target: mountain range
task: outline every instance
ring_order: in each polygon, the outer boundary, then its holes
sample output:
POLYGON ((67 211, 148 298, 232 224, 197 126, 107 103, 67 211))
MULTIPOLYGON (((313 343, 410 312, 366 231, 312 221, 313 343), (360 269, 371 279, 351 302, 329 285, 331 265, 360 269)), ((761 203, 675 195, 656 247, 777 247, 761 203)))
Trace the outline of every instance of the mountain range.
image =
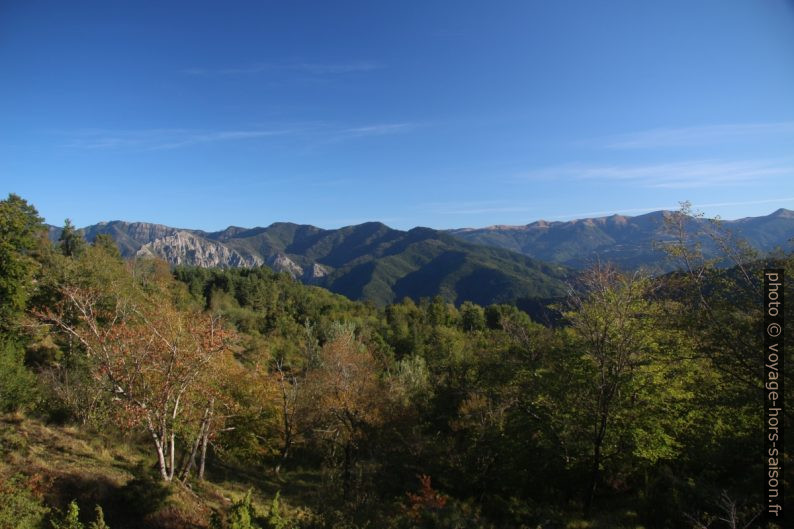
MULTIPOLYGON (((544 261, 579 269, 587 266, 598 260, 612 262, 626 269, 646 268, 656 271, 669 270, 672 265, 666 262, 664 254, 657 245, 672 239, 665 227, 665 222, 673 213, 669 211, 656 211, 638 216, 615 215, 604 217, 551 222, 541 221, 519 226, 495 226, 474 229, 469 228, 451 230, 447 232, 467 242, 511 250, 544 261)), ((779 209, 770 215, 720 221, 723 227, 763 254, 778 248, 791 251, 791 240, 794 236, 794 210, 779 209)), ((717 249, 711 240, 701 234, 714 220, 698 217, 690 217, 689 228, 694 241, 700 242, 707 257, 716 255, 717 249)))
MULTIPOLYGON (((353 299, 370 301, 382 305, 408 297, 414 299, 439 295, 451 302, 459 303, 466 300, 482 304, 513 301, 520 298, 544 298, 557 296, 564 292, 568 271, 565 267, 541 262, 512 251, 469 243, 444 232, 419 227, 408 231, 395 230, 381 223, 373 222, 331 230, 289 223, 276 223, 267 227, 249 229, 233 227, 217 232, 183 229, 148 223, 114 221, 88 226, 81 231, 89 242, 101 233, 114 237, 123 257, 157 256, 171 263, 207 267, 266 266, 285 272, 306 283, 324 287, 353 299)), ((50 238, 58 239, 60 228, 50 227, 50 238)))
MULTIPOLYGON (((321 286, 351 298, 384 304, 403 299, 439 295, 451 302, 472 301, 483 305, 529 298, 552 298, 562 295, 575 271, 597 260, 611 261, 625 268, 645 267, 655 270, 666 269, 664 256, 654 243, 670 239, 663 226, 671 212, 659 211, 633 217, 617 215, 560 222, 537 221, 523 226, 497 226, 440 231, 421 227, 401 232, 376 221, 329 230, 307 225, 279 222, 266 227, 248 228, 232 227, 216 232, 176 228, 152 223, 113 221, 87 226, 81 230, 89 242, 100 234, 112 235, 124 257, 157 256, 174 265, 191 265, 205 267, 252 267, 265 265, 275 270, 285 272, 305 283, 321 286)), ((779 247, 787 249, 794 232, 794 211, 780 209, 770 215, 723 222, 725 226, 763 253, 779 247)), ((57 239, 62 229, 50 226, 50 238, 57 239)), ((709 221, 705 219, 692 218, 693 228, 709 221)), ((704 244, 707 253, 712 248, 704 244)))

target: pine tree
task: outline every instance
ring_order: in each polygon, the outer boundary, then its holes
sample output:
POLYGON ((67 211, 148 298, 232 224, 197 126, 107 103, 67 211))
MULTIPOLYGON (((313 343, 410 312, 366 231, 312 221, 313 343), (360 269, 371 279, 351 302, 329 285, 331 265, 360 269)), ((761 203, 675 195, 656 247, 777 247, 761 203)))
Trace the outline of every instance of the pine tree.
POLYGON ((70 219, 66 218, 59 240, 60 248, 64 256, 71 257, 78 256, 85 247, 85 241, 80 231, 75 228, 70 219))
POLYGON ((33 276, 38 266, 32 255, 38 245, 39 237, 43 231, 43 221, 34 207, 18 196, 11 193, 6 200, 0 201, 0 331, 8 330, 17 316, 23 312, 33 287, 33 276))
POLYGON ((121 254, 117 245, 113 237, 108 234, 100 234, 96 236, 93 242, 93 246, 99 248, 103 249, 111 256, 118 259, 121 259, 121 254))

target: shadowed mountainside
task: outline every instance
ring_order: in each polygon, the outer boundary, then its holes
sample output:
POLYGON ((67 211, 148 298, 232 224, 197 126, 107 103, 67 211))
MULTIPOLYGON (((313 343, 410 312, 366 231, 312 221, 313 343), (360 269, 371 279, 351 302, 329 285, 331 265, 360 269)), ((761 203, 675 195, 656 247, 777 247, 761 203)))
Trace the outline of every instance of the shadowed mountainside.
MULTIPOLYGON (((124 257, 158 256, 175 265, 182 264, 206 267, 268 266, 278 271, 283 271, 304 282, 322 286, 355 300, 367 300, 380 304, 411 298, 439 295, 451 302, 471 301, 482 304, 512 301, 521 298, 553 297, 564 293, 567 272, 563 267, 545 264, 511 251, 468 243, 443 232, 426 228, 415 228, 407 232, 393 229, 381 223, 373 222, 331 230, 289 223, 276 223, 264 228, 247 229, 235 227, 212 233, 195 230, 182 230, 161 225, 113 221, 84 228, 83 233, 90 242, 99 234, 109 234, 116 240, 124 257)), ((50 235, 54 240, 60 233, 59 228, 51 228, 50 235)))
MULTIPOLYGON (((521 298, 556 297, 564 292, 568 269, 582 269, 597 260, 613 262, 626 269, 645 267, 655 271, 669 270, 670 266, 656 244, 670 239, 664 224, 672 212, 659 211, 632 217, 618 215, 561 222, 538 221, 524 226, 494 226, 486 228, 441 231, 425 228, 402 231, 374 222, 327 230, 308 225, 281 222, 251 229, 233 226, 217 232, 183 229, 148 223, 116 221, 99 223, 82 229, 89 242, 100 234, 112 235, 124 257, 157 256, 171 263, 204 267, 253 267, 265 265, 275 270, 285 272, 305 283, 322 286, 353 299, 385 304, 407 297, 413 298, 440 295, 448 301, 458 303, 468 300, 481 304, 515 301, 521 298)), ((794 233, 794 211, 780 209, 769 215, 722 222, 723 226, 764 254, 778 247, 786 249, 794 233)), ((701 236, 700 241, 707 256, 718 253, 712 242, 701 236)), ((692 217, 690 224, 693 233, 713 221, 692 217)), ((50 227, 50 237, 57 240, 61 229, 50 227)))

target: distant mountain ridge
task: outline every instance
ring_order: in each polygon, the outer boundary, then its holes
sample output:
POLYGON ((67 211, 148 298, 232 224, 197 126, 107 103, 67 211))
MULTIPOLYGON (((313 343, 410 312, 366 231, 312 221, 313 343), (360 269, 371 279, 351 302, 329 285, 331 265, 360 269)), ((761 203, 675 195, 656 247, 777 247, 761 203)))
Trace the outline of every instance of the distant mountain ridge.
MULTIPOLYGON (((325 287, 350 298, 384 304, 408 297, 415 299, 439 295, 451 302, 473 301, 482 304, 513 301, 523 298, 546 298, 563 294, 568 273, 564 267, 549 265, 507 250, 470 244, 443 232, 425 228, 415 228, 409 231, 395 230, 381 223, 373 222, 331 230, 289 223, 276 223, 266 227, 249 229, 233 227, 217 232, 173 228, 155 224, 112 221, 83 228, 84 237, 91 242, 98 234, 110 234, 116 241, 124 257, 158 256, 171 263, 209 267, 267 266, 285 272, 306 283, 325 287)), ((60 228, 50 227, 50 238, 58 239, 60 228)))
MULTIPOLYGON (((149 223, 116 221, 104 222, 83 228, 84 237, 91 242, 98 234, 112 235, 124 257, 157 256, 171 263, 207 267, 253 267, 265 265, 275 270, 285 272, 305 283, 322 286, 351 298, 383 304, 403 299, 439 295, 452 302, 472 301, 482 304, 514 301, 521 298, 547 298, 562 295, 572 270, 584 268, 596 260, 610 261, 630 270, 640 267, 663 270, 670 265, 654 243, 670 239, 663 226, 668 211, 658 211, 633 217, 617 215, 604 217, 551 222, 539 221, 522 226, 497 226, 441 231, 419 227, 408 231, 395 230, 377 221, 328 230, 309 225, 279 222, 266 227, 247 228, 231 226, 218 232, 184 229, 149 223)), ((762 253, 778 247, 790 248, 789 240, 794 238, 794 211, 780 209, 769 215, 722 222, 762 253)), ((57 240, 61 228, 50 227, 50 237, 57 240)), ((693 217, 693 227, 710 221, 693 217)), ((704 241, 704 249, 708 254, 714 248, 704 241)))
MULTIPOLYGON (((450 234, 468 242, 506 249, 548 262, 560 264, 574 268, 583 268, 597 260, 613 262, 625 268, 634 269, 641 266, 653 269, 666 269, 665 256, 653 243, 670 240, 670 236, 665 230, 665 219, 672 213, 668 211, 655 211, 644 215, 632 216, 615 215, 604 217, 548 222, 543 220, 520 226, 497 226, 448 230, 450 234)), ((794 211, 781 208, 769 215, 721 222, 737 236, 746 240, 758 251, 765 253, 777 248, 791 249, 790 239, 794 238, 794 211)), ((712 220, 703 218, 691 218, 693 228, 702 227, 712 220)), ((715 249, 707 239, 701 239, 706 254, 715 254, 715 249)))

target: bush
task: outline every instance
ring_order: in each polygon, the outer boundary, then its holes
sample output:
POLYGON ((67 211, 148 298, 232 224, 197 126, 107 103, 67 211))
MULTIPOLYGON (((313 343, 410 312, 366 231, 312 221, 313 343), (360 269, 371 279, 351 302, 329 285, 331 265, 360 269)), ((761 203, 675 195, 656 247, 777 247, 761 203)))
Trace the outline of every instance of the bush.
MULTIPOLYGON (((79 507, 76 501, 72 500, 67 507, 66 511, 52 518, 50 522, 53 529, 85 529, 85 525, 79 520, 79 507)), ((95 505, 95 520, 90 523, 87 529, 110 529, 104 519, 104 513, 100 505, 95 505)))
POLYGON ((254 510, 251 504, 251 491, 250 488, 244 497, 233 504, 230 511, 228 519, 228 529, 258 529, 260 528, 251 521, 255 516, 254 510))
POLYGON ((2 341, 0 345, 0 412, 14 412, 27 406, 35 401, 36 392, 35 377, 24 365, 24 351, 19 345, 11 341, 2 341))
POLYGON ((100 505, 95 505, 95 520, 90 524, 88 529, 110 529, 106 523, 104 517, 104 513, 100 505))
POLYGON ((84 525, 79 521, 79 508, 76 501, 72 500, 67 507, 66 512, 60 513, 51 520, 51 525, 53 529, 84 529, 84 525))
POLYGON ((0 475, 0 529, 38 529, 42 526, 49 509, 36 497, 27 484, 24 476, 18 474, 8 477, 0 475))
POLYGON ((277 492, 273 499, 268 513, 266 517, 266 529, 290 529, 291 526, 289 522, 281 513, 280 502, 279 503, 280 493, 277 492))

